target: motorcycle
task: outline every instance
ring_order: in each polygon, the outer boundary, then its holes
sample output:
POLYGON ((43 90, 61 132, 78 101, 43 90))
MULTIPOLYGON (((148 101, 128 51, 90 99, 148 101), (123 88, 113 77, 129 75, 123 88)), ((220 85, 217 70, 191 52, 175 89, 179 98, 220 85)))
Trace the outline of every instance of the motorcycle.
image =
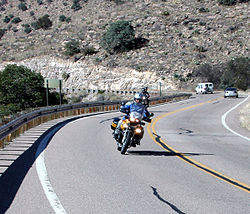
POLYGON ((147 95, 145 93, 143 96, 142 104, 146 106, 147 107, 149 107, 149 100, 147 95))
MULTIPOLYGON (((128 148, 132 147, 136 147, 136 145, 140 145, 140 142, 143 137, 144 133, 144 129, 143 127, 146 123, 142 122, 142 118, 143 118, 141 114, 137 112, 131 112, 130 114, 125 116, 121 123, 120 128, 121 131, 116 140, 117 142, 117 147, 118 151, 121 151, 121 154, 125 154, 128 148)), ((116 128, 120 119, 118 118, 114 118, 111 127, 111 129, 115 131, 116 128)), ((151 123, 151 119, 148 118, 146 121, 151 123)))

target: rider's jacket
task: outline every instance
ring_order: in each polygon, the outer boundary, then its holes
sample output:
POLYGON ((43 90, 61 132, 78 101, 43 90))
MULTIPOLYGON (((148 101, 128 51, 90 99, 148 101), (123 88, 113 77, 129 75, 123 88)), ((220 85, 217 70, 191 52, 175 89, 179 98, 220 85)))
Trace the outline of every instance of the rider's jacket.
POLYGON ((127 103, 123 106, 121 106, 120 111, 128 114, 131 112, 137 112, 144 116, 146 118, 148 114, 149 114, 147 109, 146 109, 145 105, 144 105, 141 103, 129 102, 127 103))
POLYGON ((150 96, 148 92, 146 91, 144 92, 142 92, 144 96, 148 99, 150 96))

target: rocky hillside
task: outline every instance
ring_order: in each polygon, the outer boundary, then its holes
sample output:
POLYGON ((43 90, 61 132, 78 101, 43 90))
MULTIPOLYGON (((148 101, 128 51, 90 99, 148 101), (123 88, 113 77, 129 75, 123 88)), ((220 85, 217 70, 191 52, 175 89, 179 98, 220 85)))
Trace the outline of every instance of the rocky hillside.
MULTIPOLYGON (((0 0, 0 70, 8 63, 15 63, 22 64, 42 73, 44 77, 57 78, 65 78, 64 87, 85 88, 122 89, 132 89, 145 84, 156 90, 161 82, 163 88, 176 88, 180 82, 179 77, 185 77, 201 64, 205 63, 218 64, 237 56, 249 56, 249 0, 230 6, 221 5, 215 0, 191 0, 187 1, 173 0, 38 0, 0 0), (136 37, 148 40, 147 46, 124 53, 110 55, 104 51, 100 45, 101 38, 110 23, 119 20, 130 20, 136 32, 136 37), (96 51, 91 55, 82 54, 69 58, 64 55, 66 42, 71 41, 72 38, 80 42, 82 50, 90 47, 96 51), (36 29, 35 22, 48 13, 52 26, 45 29, 36 29)), ((188 84, 192 89, 192 80, 188 84)))

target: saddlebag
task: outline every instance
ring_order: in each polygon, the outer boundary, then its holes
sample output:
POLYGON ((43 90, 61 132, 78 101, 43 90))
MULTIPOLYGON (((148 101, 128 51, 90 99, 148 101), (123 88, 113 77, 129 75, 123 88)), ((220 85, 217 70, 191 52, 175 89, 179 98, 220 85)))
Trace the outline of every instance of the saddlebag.
POLYGON ((115 130, 120 119, 118 118, 114 118, 112 122, 111 129, 114 130, 115 130))

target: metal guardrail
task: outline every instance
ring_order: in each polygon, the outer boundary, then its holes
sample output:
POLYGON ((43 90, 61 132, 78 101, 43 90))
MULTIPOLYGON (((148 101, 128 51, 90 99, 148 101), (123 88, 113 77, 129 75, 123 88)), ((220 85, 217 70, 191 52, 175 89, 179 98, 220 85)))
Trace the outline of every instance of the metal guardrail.
MULTIPOLYGON (((73 104, 61 105, 63 106, 48 107, 37 110, 24 114, 4 125, 0 127, 0 148, 3 148, 5 144, 31 128, 39 125, 50 120, 56 119, 58 118, 71 116, 94 112, 115 111, 119 110, 122 101, 100 101, 98 102, 89 102, 73 104)), ((180 94, 170 95, 172 96, 156 97, 150 99, 150 105, 154 105, 171 101, 175 100, 179 100, 184 98, 188 98, 193 94, 181 93, 180 94)))

